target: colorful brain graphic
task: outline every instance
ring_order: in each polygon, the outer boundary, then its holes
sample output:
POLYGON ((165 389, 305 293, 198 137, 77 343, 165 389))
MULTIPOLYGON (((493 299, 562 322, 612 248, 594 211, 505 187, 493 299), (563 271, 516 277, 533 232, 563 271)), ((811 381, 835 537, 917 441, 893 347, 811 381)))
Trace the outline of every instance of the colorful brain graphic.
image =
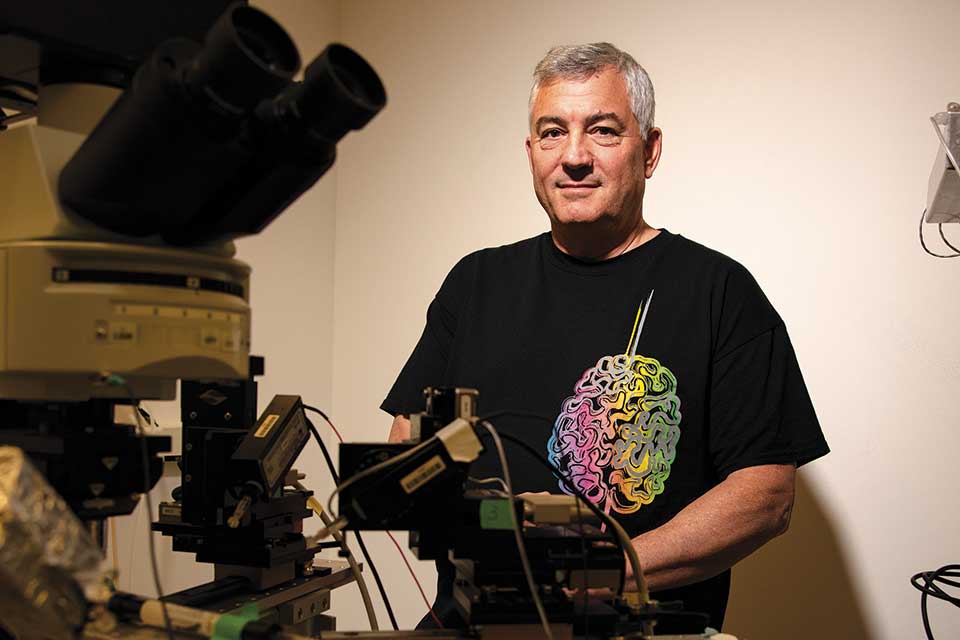
POLYGON ((593 502, 608 512, 612 510, 622 514, 633 513, 662 493, 674 459, 679 438, 681 416, 676 377, 655 359, 635 355, 622 354, 602 357, 595 366, 587 371, 576 385, 574 395, 564 401, 547 447, 551 462, 593 502))

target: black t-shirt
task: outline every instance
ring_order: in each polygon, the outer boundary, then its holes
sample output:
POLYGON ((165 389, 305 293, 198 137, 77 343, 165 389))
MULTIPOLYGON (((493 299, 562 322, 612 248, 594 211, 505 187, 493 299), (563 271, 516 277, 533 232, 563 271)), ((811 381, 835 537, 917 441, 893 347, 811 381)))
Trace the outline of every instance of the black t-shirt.
MULTIPOLYGON (((658 236, 622 256, 599 262, 584 262, 559 251, 548 233, 507 246, 478 251, 462 259, 450 272, 427 311, 427 327, 381 407, 392 415, 421 412, 425 386, 459 386, 479 389, 479 414, 492 415, 492 424, 540 450, 597 505, 618 518, 631 537, 660 526, 735 470, 756 465, 794 462, 799 466, 828 452, 783 322, 746 269, 728 257, 663 229, 658 236)), ((655 594, 661 600, 683 599, 688 610, 708 611, 714 628, 721 625, 729 588, 729 571, 702 583, 655 594)), ((562 491, 554 477, 508 445, 508 457, 515 491, 562 491)), ((470 469, 473 476, 501 475, 495 456, 489 451, 470 469)), ((450 590, 441 580, 439 598, 450 590)))

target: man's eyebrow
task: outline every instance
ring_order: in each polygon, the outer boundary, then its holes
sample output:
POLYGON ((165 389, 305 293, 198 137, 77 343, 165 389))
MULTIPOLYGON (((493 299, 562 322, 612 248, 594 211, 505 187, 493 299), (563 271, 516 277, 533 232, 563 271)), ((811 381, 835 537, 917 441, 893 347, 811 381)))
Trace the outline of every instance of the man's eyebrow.
POLYGON ((536 120, 534 131, 539 131, 544 125, 549 124, 554 124, 562 126, 566 126, 566 121, 562 118, 558 116, 542 116, 536 120))
POLYGON ((606 112, 604 113, 599 113, 589 116, 586 121, 586 126, 590 126, 606 120, 613 120, 621 129, 625 129, 626 125, 620 117, 615 112, 606 112))
MULTIPOLYGON (((610 120, 616 123, 619 128, 625 129, 626 125, 616 112, 602 112, 591 115, 587 118, 585 124, 588 127, 606 120, 610 120)), ((554 124, 565 127, 568 123, 565 119, 558 116, 542 116, 536 120, 534 131, 538 131, 545 125, 550 124, 554 124)))

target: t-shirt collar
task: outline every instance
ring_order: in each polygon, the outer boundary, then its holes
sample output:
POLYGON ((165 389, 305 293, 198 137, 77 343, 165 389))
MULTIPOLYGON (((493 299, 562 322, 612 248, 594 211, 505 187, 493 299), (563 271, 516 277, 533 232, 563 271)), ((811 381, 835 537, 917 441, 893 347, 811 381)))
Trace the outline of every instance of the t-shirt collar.
POLYGON ((662 247, 669 243, 675 235, 664 228, 660 228, 657 236, 621 255, 598 261, 583 260, 565 253, 557 248, 549 231, 540 236, 541 247, 548 259, 556 266, 564 270, 587 275, 604 275, 618 270, 622 268, 630 268, 644 264, 662 247))

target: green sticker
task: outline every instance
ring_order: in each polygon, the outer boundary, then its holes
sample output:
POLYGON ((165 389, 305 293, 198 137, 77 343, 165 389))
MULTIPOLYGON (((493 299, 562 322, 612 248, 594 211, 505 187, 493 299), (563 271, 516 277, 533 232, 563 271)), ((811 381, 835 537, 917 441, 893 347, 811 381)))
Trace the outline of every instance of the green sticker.
POLYGON ((486 499, 481 502, 480 509, 480 524, 482 529, 511 530, 513 527, 510 510, 512 507, 512 502, 507 499, 486 499))
POLYGON ((214 634, 211 636, 212 640, 240 640, 243 628, 248 622, 259 619, 259 613, 257 605, 252 604, 244 607, 236 613, 223 615, 217 621, 215 625, 214 634))

